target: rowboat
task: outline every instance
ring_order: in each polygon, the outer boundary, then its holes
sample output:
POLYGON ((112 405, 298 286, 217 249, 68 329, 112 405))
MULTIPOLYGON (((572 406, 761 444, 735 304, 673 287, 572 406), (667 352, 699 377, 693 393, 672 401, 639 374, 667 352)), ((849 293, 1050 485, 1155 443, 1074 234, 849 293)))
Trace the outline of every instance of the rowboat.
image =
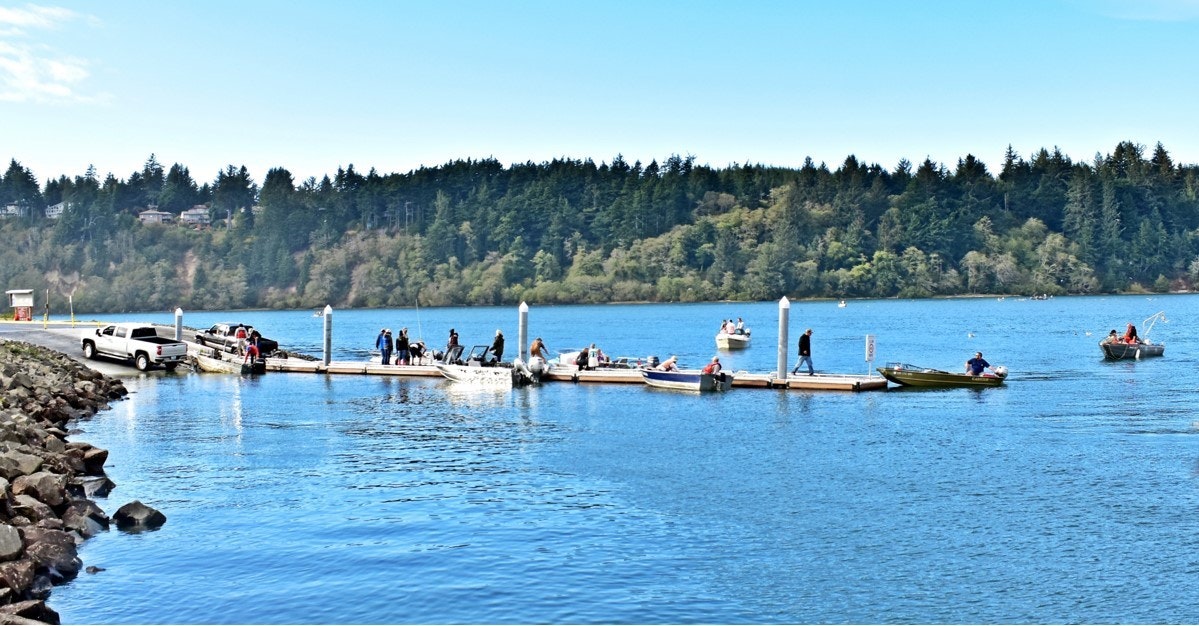
POLYGON ((651 387, 676 390, 704 392, 711 391, 727 391, 731 389, 734 377, 731 373, 706 374, 699 370, 664 371, 658 370, 640 370, 644 382, 651 387))
POLYGON ((1003 384, 1007 377, 1007 369, 1001 366, 997 368, 998 374, 985 373, 981 375, 974 375, 966 373, 954 373, 906 364, 896 363, 890 363, 884 367, 876 368, 885 379, 900 385, 915 387, 997 387, 1003 384))
POLYGON ((265 373, 265 360, 258 359, 251 363, 243 362, 240 357, 232 357, 228 359, 220 358, 220 352, 216 358, 197 352, 191 356, 197 368, 204 372, 234 374, 258 374, 265 373))
POLYGON ((1167 322, 1163 310, 1146 319, 1141 323, 1144 329, 1144 337, 1127 342, 1116 336, 1114 332, 1098 344, 1107 360, 1135 359, 1163 356, 1164 352, 1164 343, 1155 343, 1148 341, 1147 337, 1158 320, 1167 322))
POLYGON ((750 342, 750 330, 746 330, 729 333, 722 331, 717 333, 715 336, 716 345, 718 349, 727 350, 743 349, 748 347, 750 342))

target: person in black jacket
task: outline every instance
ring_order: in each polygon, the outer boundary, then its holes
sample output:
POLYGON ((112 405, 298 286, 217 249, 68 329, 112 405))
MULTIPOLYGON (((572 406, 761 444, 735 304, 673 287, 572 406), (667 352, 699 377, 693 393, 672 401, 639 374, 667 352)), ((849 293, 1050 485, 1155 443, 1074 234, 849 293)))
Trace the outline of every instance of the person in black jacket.
POLYGON ((798 373, 801 366, 806 362, 808 369, 808 374, 813 376, 814 372, 811 356, 810 338, 813 330, 809 328, 801 335, 798 346, 799 354, 799 361, 792 372, 793 375, 798 373))
POLYGON ((497 329, 494 341, 491 347, 491 351, 494 355, 496 363, 501 362, 504 349, 504 338, 501 330, 497 329))

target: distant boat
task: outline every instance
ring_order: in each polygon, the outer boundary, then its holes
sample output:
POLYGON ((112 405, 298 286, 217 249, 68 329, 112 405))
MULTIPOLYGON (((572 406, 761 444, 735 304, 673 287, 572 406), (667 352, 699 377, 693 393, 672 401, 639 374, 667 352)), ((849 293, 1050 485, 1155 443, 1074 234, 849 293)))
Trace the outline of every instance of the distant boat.
POLYGON ((847 305, 845 300, 840 300, 838 304, 838 307, 841 308, 845 308, 847 305))
POLYGON ((743 349, 748 347, 751 339, 751 330, 745 329, 729 333, 722 330, 715 335, 716 348, 726 350, 743 349))
POLYGON ((715 374, 706 374, 698 370, 663 371, 659 370, 641 370, 642 376, 645 383, 650 386, 658 388, 687 391, 703 392, 716 391, 727 391, 731 389, 734 377, 732 373, 723 372, 715 374))
POLYGON ((890 363, 886 366, 878 368, 879 373, 888 380, 899 385, 917 387, 997 387, 1003 384, 1007 377, 1007 369, 1001 366, 997 368, 998 374, 985 374, 976 376, 968 373, 954 373, 907 364, 895 363, 890 363))

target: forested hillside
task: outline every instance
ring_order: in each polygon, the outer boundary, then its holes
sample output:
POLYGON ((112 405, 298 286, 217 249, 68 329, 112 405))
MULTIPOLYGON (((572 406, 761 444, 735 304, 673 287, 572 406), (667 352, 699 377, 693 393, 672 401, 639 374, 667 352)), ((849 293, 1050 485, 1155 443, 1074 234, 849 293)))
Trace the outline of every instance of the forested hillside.
POLYGON ((296 181, 286 169, 272 169, 260 183, 231 165, 210 182, 198 183, 181 163, 165 169, 152 155, 143 168, 124 179, 88 173, 41 182, 14 158, 0 181, 0 204, 21 214, 0 220, 0 286, 50 291, 52 307, 61 312, 71 294, 76 312, 190 309, 356 307, 639 301, 763 300, 782 297, 924 297, 970 293, 1053 294, 1185 289, 1199 278, 1199 166, 1175 164, 1160 143, 1152 151, 1128 141, 1086 163, 1044 148, 1027 159, 1010 150, 996 174, 971 155, 953 165, 901 162, 890 171, 849 157, 834 170, 808 161, 799 169, 746 165, 715 169, 675 155, 660 164, 566 160, 505 166, 493 160, 464 160, 401 174, 359 173, 351 166, 318 180, 296 181), (212 228, 140 223, 136 215, 150 206, 176 214, 199 204, 207 208, 212 228), (44 208, 65 202, 61 218, 47 219, 44 208))

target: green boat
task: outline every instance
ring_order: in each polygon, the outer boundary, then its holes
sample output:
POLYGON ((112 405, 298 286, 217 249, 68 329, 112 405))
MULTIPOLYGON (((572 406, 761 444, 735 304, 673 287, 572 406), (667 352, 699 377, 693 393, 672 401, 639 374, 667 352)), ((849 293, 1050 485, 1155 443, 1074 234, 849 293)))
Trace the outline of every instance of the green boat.
POLYGON ((897 363, 890 363, 883 367, 876 368, 880 374, 888 380, 902 386, 921 387, 996 387, 1002 385, 1007 377, 1007 369, 1001 366, 997 368, 998 374, 973 375, 966 373, 954 373, 907 364, 897 363))

